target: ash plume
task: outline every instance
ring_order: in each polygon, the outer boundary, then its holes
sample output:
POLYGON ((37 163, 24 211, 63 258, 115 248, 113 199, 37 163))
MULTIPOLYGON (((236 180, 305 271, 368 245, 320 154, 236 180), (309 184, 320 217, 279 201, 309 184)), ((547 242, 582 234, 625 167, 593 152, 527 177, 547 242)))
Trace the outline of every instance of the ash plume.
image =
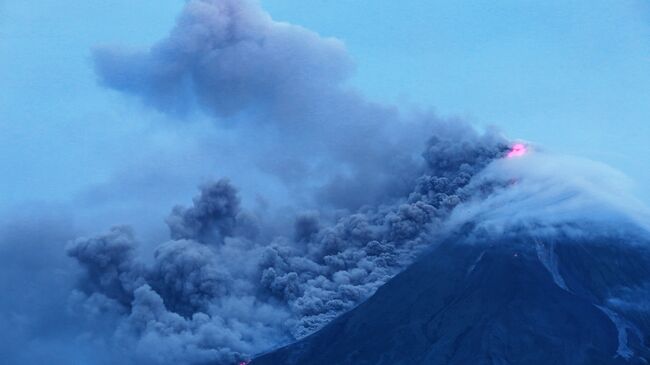
POLYGON ((176 239, 193 239, 204 242, 209 241, 221 241, 226 237, 232 235, 236 225, 240 202, 235 189, 226 181, 222 180, 214 184, 206 186, 201 190, 201 196, 195 198, 193 206, 187 209, 180 206, 176 206, 166 221, 169 227, 171 238, 176 239))
MULTIPOLYGON (((179 336, 177 361, 193 362, 185 350, 190 347, 209 360, 226 364, 244 360, 258 352, 306 336, 370 296, 382 284, 406 266, 426 244, 426 239, 464 198, 463 189, 472 176, 506 151, 509 143, 495 131, 479 133, 462 121, 441 119, 428 112, 403 112, 392 106, 371 102, 345 84, 353 66, 341 41, 323 37, 301 27, 275 22, 255 2, 224 0, 189 0, 169 36, 148 49, 133 50, 111 47, 98 48, 94 55, 96 69, 104 86, 138 97, 145 105, 181 119, 196 108, 211 115, 217 125, 231 125, 243 141, 254 139, 260 143, 241 151, 259 162, 258 168, 281 180, 289 201, 298 204, 280 226, 264 212, 244 209, 234 186, 225 179, 204 185, 190 208, 175 207, 167 220, 171 241, 158 245, 151 264, 123 262, 116 266, 134 269, 123 274, 137 283, 128 295, 134 301, 126 304, 105 287, 95 285, 92 291, 79 287, 84 295, 100 294, 122 305, 121 313, 145 312, 136 294, 158 299, 146 301, 155 318, 178 318, 191 327, 198 315, 212 330, 209 345, 199 336, 179 336), (245 319, 231 313, 233 301, 248 315, 245 319)), ((123 315, 116 325, 116 333, 130 326, 132 315, 123 315)), ((131 343, 138 344, 149 336, 148 332, 131 331, 131 343)), ((96 267, 80 260, 91 282, 96 267)))
POLYGON ((183 341, 168 345, 166 359, 188 363, 211 361, 227 364, 245 360, 258 352, 308 335, 370 296, 380 286, 411 262, 455 206, 463 201, 463 190, 473 175, 492 159, 502 156, 507 147, 502 139, 489 135, 474 135, 477 149, 459 161, 449 161, 441 171, 439 154, 428 156, 431 151, 453 149, 449 140, 431 139, 424 155, 431 168, 416 181, 412 193, 400 200, 399 204, 365 208, 330 222, 322 222, 312 211, 295 217, 295 233, 266 240, 237 227, 237 217, 246 212, 236 210, 239 200, 235 188, 225 179, 204 186, 190 208, 175 207, 168 222, 172 240, 157 246, 152 264, 134 261, 130 253, 136 251, 136 242, 127 228, 115 228, 108 234, 77 240, 68 247, 68 252, 86 270, 78 289, 84 307, 92 306, 98 296, 112 304, 98 306, 117 307, 122 315, 115 325, 115 338, 129 337, 128 343, 136 342, 134 352, 152 336, 158 341, 170 341, 159 332, 161 325, 165 335, 183 341), (218 232, 219 240, 214 240, 204 226, 218 232), (226 218, 228 223, 226 231, 220 224, 226 218), (196 349, 191 355, 187 348, 196 349), (155 321, 153 328, 148 321, 155 321))
MULTIPOLYGON (((373 295, 377 289, 413 262, 419 254, 446 236, 460 232, 475 239, 531 229, 539 235, 561 232, 584 235, 589 224, 623 222, 644 231, 644 208, 632 199, 619 200, 618 185, 603 189, 595 180, 566 178, 582 174, 611 177, 617 173, 585 163, 557 168, 557 158, 541 152, 515 159, 505 159, 512 142, 495 130, 479 131, 463 120, 441 118, 429 111, 410 111, 368 100, 347 84, 354 67, 342 43, 298 26, 274 21, 256 2, 245 0, 188 0, 170 35, 148 48, 99 47, 92 53, 96 72, 103 86, 141 100, 143 105, 187 124, 194 114, 208 115, 217 133, 227 128, 238 149, 222 159, 242 170, 243 179, 253 177, 260 196, 245 195, 228 177, 201 184, 197 196, 173 208, 165 221, 169 234, 165 240, 141 242, 134 228, 123 224, 99 234, 52 234, 53 239, 66 242, 67 268, 57 262, 56 269, 65 272, 66 303, 56 302, 76 324, 65 328, 70 337, 97 355, 74 360, 100 364, 241 364, 258 354, 308 336, 373 295), (284 206, 265 208, 254 203, 267 189, 278 192, 284 206), (252 160, 256 174, 247 174, 252 160)), ((609 299, 611 307, 648 311, 640 299, 649 288, 640 284, 637 289, 624 290, 609 299)), ((219 174, 219 164, 203 168, 219 174)), ((550 252, 542 251, 540 257, 553 258, 550 252)), ((207 148, 205 154, 216 154, 214 149, 207 148)))
MULTIPOLYGON (((217 125, 231 125, 243 139, 259 139, 259 145, 243 151, 261 162, 259 167, 282 180, 290 200, 313 202, 290 214, 294 223, 279 227, 261 211, 243 209, 237 189, 225 179, 204 185, 190 208, 175 207, 167 220, 171 240, 156 247, 152 263, 133 259, 128 252, 137 250, 133 239, 97 246, 107 235, 78 241, 68 251, 85 269, 80 298, 100 296, 120 309, 111 337, 120 339, 143 362, 152 346, 165 342, 166 356, 157 359, 154 350, 151 361, 237 363, 278 345, 301 339, 362 302, 410 263, 439 236, 472 222, 475 231, 487 232, 491 214, 503 220, 514 212, 508 196, 531 187, 530 179, 502 170, 504 164, 521 165, 520 161, 503 160, 511 143, 495 131, 480 133, 464 121, 439 119, 430 113, 406 113, 394 107, 371 102, 345 84, 353 66, 341 42, 323 37, 303 28, 274 21, 255 2, 226 0, 191 0, 187 4, 170 35, 148 49, 128 51, 120 48, 99 48, 94 53, 96 69, 104 86, 138 97, 147 106, 180 118, 197 109, 210 114, 217 125), (98 248, 97 255, 80 255, 77 246, 98 248), (109 256, 108 263, 86 258, 109 256), (280 161, 269 160, 270 150, 280 161), (511 179, 521 181, 512 188, 511 179)), ((531 223, 541 213, 523 205, 521 224, 531 223)), ((511 200, 540 207, 549 202, 519 196, 511 200)), ((567 190, 560 182, 559 194, 567 190)))
MULTIPOLYGON (((353 65, 342 43, 336 39, 326 38, 301 27, 275 21, 254 2, 246 0, 193 0, 188 2, 169 35, 149 48, 128 50, 123 47, 98 47, 93 53, 96 71, 102 84, 117 91, 137 97, 145 105, 182 121, 192 112, 201 111, 211 115, 216 127, 231 127, 238 135, 238 157, 255 161, 255 168, 280 181, 292 201, 311 201, 314 208, 325 205, 354 210, 366 204, 381 204, 387 197, 396 198, 408 192, 412 183, 421 173, 420 150, 433 131, 443 134, 462 134, 467 127, 461 122, 440 119, 430 112, 411 112, 367 100, 361 93, 345 84, 353 70, 353 65)), ((233 161, 220 161, 227 165, 233 161)), ((206 154, 218 153, 210 150, 206 154)))

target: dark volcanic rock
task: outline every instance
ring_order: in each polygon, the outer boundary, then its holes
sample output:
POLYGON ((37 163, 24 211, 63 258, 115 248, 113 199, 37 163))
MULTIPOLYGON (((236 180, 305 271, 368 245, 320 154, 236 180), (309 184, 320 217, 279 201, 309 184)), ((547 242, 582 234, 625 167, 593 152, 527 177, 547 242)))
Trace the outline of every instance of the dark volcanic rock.
POLYGON ((531 239, 517 239, 507 243, 477 244, 443 243, 377 291, 369 300, 339 318, 318 332, 296 343, 259 357, 251 365, 307 364, 312 365, 354 364, 359 365, 438 364, 453 365, 509 364, 523 365, 530 364, 646 364, 650 359, 649 343, 650 325, 648 287, 650 280, 650 247, 647 242, 630 244, 611 240, 583 242, 566 239, 554 242, 531 239))

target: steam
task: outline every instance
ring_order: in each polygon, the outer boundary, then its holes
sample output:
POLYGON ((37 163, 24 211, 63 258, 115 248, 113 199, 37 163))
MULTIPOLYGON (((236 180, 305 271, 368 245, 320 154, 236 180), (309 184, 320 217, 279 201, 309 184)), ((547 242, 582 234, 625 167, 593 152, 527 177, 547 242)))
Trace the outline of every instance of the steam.
POLYGON ((450 220, 451 225, 462 225, 472 221, 476 229, 490 235, 500 235, 510 231, 522 230, 539 235, 554 235, 559 233, 583 235, 590 230, 595 236, 606 231, 612 233, 647 232, 650 227, 650 210, 633 195, 634 185, 625 175, 603 164, 580 158, 537 151, 517 158, 496 161, 477 175, 468 188, 476 192, 475 197, 454 212, 450 220))

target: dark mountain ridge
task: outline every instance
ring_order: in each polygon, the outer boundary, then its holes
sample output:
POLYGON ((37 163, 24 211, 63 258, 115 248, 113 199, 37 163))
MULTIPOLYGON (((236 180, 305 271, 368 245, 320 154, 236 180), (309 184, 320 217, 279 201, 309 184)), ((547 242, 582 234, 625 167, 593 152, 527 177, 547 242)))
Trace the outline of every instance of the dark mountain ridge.
POLYGON ((647 239, 627 237, 572 238, 559 234, 552 239, 521 236, 475 243, 452 240, 439 244, 409 268, 384 285, 370 299, 305 339, 255 359, 251 365, 290 364, 330 365, 335 364, 376 365, 425 364, 470 365, 485 364, 646 364, 650 359, 650 315, 648 310, 650 281, 650 246, 647 239))

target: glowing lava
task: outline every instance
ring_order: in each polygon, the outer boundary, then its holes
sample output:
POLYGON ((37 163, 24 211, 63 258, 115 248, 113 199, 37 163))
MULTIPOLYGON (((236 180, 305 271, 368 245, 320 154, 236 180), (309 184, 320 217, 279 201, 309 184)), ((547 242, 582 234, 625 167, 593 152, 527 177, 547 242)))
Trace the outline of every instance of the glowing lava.
POLYGON ((508 158, 518 157, 524 155, 527 151, 527 147, 523 144, 522 143, 518 143, 513 145, 507 155, 508 158))

